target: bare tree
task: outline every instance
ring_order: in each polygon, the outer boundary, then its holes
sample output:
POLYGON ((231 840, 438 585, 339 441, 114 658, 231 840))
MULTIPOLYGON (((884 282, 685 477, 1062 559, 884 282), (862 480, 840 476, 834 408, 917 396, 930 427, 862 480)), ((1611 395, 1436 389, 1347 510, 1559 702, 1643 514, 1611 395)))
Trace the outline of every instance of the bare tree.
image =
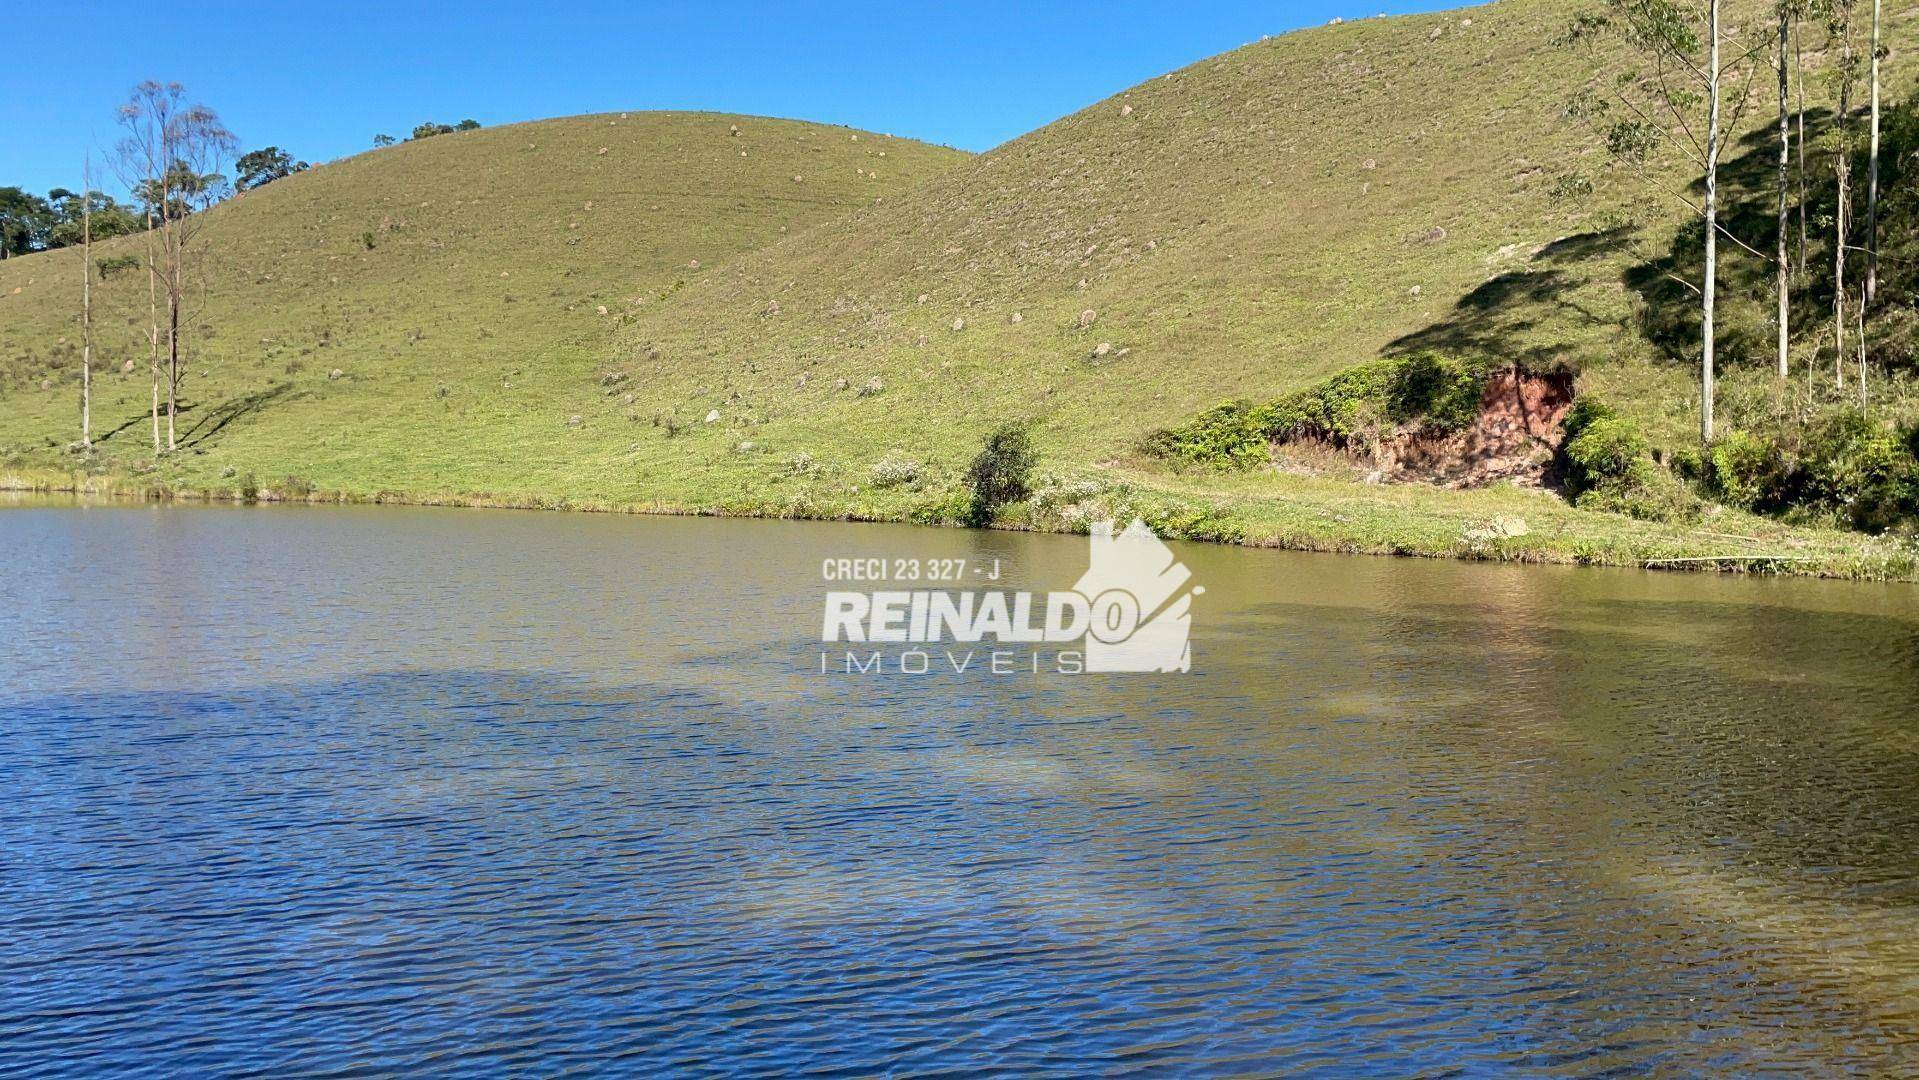
POLYGON ((91 206, 94 188, 90 157, 83 165, 82 224, 82 258, 81 271, 83 279, 82 333, 81 428, 81 445, 91 448, 90 421, 90 404, 92 349, 92 294, 93 262, 91 248, 91 206))
POLYGON ((1837 108, 1834 120, 1836 200, 1834 218, 1834 307, 1835 385, 1843 390, 1845 377, 1846 343, 1846 255, 1848 239, 1851 195, 1851 89, 1856 63, 1852 47, 1851 18, 1853 0, 1833 0, 1829 28, 1842 47, 1837 72, 1838 83, 1837 108))
MULTIPOLYGON (((204 220, 200 213, 216 201, 225 183, 218 170, 235 149, 235 141, 210 108, 184 104, 184 89, 177 83, 147 82, 138 85, 120 110, 120 122, 127 133, 118 147, 124 178, 146 203, 150 222, 148 254, 150 293, 163 290, 166 302, 165 357, 167 421, 166 450, 175 450, 179 390, 186 370, 182 360, 182 325, 188 263, 195 253, 195 239, 204 220), (157 221, 159 257, 154 259, 151 223, 157 221)), ((158 348, 160 336, 156 304, 150 304, 156 317, 151 334, 156 380, 154 412, 155 442, 158 451, 158 348)))
MULTIPOLYGON (((1881 41, 1881 0, 1873 0, 1870 65, 1870 124, 1868 170, 1867 219, 1867 267, 1861 303, 1862 307, 1871 305, 1875 297, 1879 257, 1878 236, 1879 163, 1880 141, 1880 59, 1883 51, 1881 41)), ((1862 325, 1860 346, 1863 360, 1864 342, 1862 325)))
POLYGON ((1716 373, 1716 317, 1718 244, 1722 236, 1762 260, 1771 259, 1725 229, 1718 219, 1718 171, 1724 148, 1722 132, 1739 130, 1758 65, 1749 62, 1772 44, 1769 33, 1726 35, 1721 26, 1721 0, 1706 0, 1703 12, 1689 0, 1608 0, 1606 12, 1579 15, 1566 39, 1570 41, 1592 40, 1609 31, 1621 37, 1645 61, 1644 69, 1601 73, 1573 103, 1572 114, 1594 121, 1614 158, 1630 166, 1642 180, 1684 203, 1701 218, 1704 241, 1703 281, 1697 286, 1675 277, 1699 296, 1702 323, 1700 365, 1702 441, 1713 441, 1716 373), (1671 184, 1652 161, 1663 150, 1677 151, 1699 173, 1704 191, 1704 202, 1695 202, 1686 190, 1671 184), (1722 46, 1732 44, 1730 59, 1722 46), (1706 115, 1697 114, 1703 100, 1706 115))
POLYGON ((1710 446, 1714 437, 1715 368, 1715 311, 1717 256, 1717 179, 1720 145, 1721 101, 1720 86, 1723 73, 1721 64, 1720 0, 1708 0, 1709 58, 1705 74, 1709 104, 1709 123, 1705 149, 1704 262, 1702 293, 1701 437, 1704 444, 1710 446))
POLYGON ((1777 374, 1782 379, 1789 376, 1790 346, 1790 314, 1789 307, 1791 266, 1788 249, 1791 134, 1789 122, 1789 78, 1788 55, 1792 8, 1791 0, 1781 0, 1778 6, 1777 49, 1779 146, 1777 206, 1778 210, 1776 272, 1777 312, 1777 374))
POLYGON ((1798 192, 1797 205, 1798 231, 1797 270, 1802 277, 1807 271, 1808 226, 1807 221, 1808 210, 1805 118, 1806 114, 1804 69, 1802 48, 1803 18, 1803 5, 1796 5, 1793 20, 1793 37, 1796 104, 1797 177, 1798 192))

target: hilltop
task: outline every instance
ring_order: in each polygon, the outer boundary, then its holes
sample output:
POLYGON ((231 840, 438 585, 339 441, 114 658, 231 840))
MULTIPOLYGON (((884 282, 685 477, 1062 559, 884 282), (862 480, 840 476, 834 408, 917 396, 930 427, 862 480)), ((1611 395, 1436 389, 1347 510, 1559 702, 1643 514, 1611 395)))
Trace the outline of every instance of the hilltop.
MULTIPOLYGON (((1579 6, 1562 0, 1506 0, 1485 8, 1339 24, 1268 38, 1149 81, 977 157, 836 129, 718 117, 673 118, 687 141, 623 197, 592 190, 592 154, 627 122, 603 117, 434 138, 415 151, 446 155, 398 197, 385 150, 278 183, 234 206, 229 247, 256 253, 219 328, 214 348, 275 398, 207 397, 207 411, 240 409, 214 436, 133 482, 234 491, 236 471, 291 490, 468 502, 949 521, 961 472, 988 432, 1010 421, 1032 426, 1044 469, 1040 494, 1006 523, 1072 529, 1092 515, 1139 512, 1176 535, 1313 548, 1615 562, 1734 553, 1784 554, 1833 573, 1910 574, 1912 554, 1896 543, 1728 512, 1705 522, 1656 522, 1574 509, 1552 492, 1504 484, 1469 490, 1376 483, 1335 459, 1236 472, 1191 467, 1145 452, 1147 442, 1230 398, 1273 399, 1375 359, 1427 348, 1577 375, 1580 394, 1604 394, 1665 440, 1684 439, 1691 374, 1636 329, 1645 300, 1630 282, 1684 225, 1683 210, 1605 165, 1593 134, 1566 116, 1593 65, 1554 44, 1579 6), (447 206, 426 177, 447 172, 492 178, 447 206), (750 194, 718 195, 716 170, 758 164, 750 194), (701 184, 703 221, 649 209, 701 184), (564 194, 552 191, 535 158, 586 170, 564 194), (266 255, 301 262, 301 283, 280 282, 266 255), (492 213, 517 219, 477 243, 492 213)), ((0 360, 15 370, 0 411, 64 442, 72 389, 30 383, 52 363, 45 307, 28 307, 37 325, 0 327, 0 360)), ((55 454, 8 439, 18 467, 45 466, 55 454)), ((1891 4, 1895 32, 1914 12, 1891 4)), ((0 296, 21 268, 0 267, 0 296)))

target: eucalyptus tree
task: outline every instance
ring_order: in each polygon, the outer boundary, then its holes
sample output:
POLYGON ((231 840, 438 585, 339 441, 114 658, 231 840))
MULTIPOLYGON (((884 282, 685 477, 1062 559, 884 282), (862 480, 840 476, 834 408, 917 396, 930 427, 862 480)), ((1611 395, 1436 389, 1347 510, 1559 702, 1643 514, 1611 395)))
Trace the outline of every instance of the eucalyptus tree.
POLYGON ((1603 10, 1577 16, 1567 40, 1590 44, 1613 38, 1627 45, 1629 59, 1622 65, 1606 57, 1594 79, 1575 99, 1572 112, 1597 128, 1613 158, 1629 167, 1644 181, 1683 203, 1700 217, 1705 262, 1700 283, 1681 282, 1700 298, 1700 430, 1702 443, 1713 442, 1716 371, 1716 310, 1719 243, 1726 238, 1764 261, 1768 258, 1726 231, 1719 218, 1719 168, 1728 131, 1736 131, 1752 99, 1753 60, 1769 46, 1772 35, 1747 29, 1730 35, 1722 24, 1722 0, 1609 0, 1603 10), (1704 198, 1695 200, 1685 187, 1668 182, 1666 158, 1674 155, 1697 176, 1704 198))

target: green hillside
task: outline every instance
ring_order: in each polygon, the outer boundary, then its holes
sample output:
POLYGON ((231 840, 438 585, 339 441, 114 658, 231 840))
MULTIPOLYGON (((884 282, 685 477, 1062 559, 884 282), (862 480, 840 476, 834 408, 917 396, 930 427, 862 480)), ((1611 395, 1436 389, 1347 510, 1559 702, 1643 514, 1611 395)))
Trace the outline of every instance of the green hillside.
MULTIPOLYGON (((136 429, 115 434, 90 468, 122 484, 233 492, 250 472, 262 487, 416 499, 951 521, 965 463, 1002 423, 1030 424, 1041 453, 1041 492, 1002 520, 1050 529, 1135 510, 1182 535, 1314 548, 1617 562, 1727 554, 1779 556, 1763 565, 1876 575, 1913 573, 1911 545, 1729 512, 1669 524, 1574 509, 1555 493, 1504 484, 1457 492, 1418 484, 1374 484, 1336 459, 1247 470, 1198 468, 1145 453, 1143 441, 1229 398, 1269 399, 1375 358, 1430 347, 1491 362, 1577 369, 1581 394, 1602 394, 1663 440, 1682 440, 1697 401, 1690 371, 1637 329, 1647 300, 1631 283, 1682 227, 1682 208, 1609 167, 1594 135, 1565 114, 1593 64, 1555 42, 1581 5, 1562 0, 1505 0, 1487 8, 1331 25, 1258 42, 1155 79, 977 157, 837 129, 720 117, 594 117, 437 138, 318 169, 226 206, 204 386, 191 387, 206 436, 150 469, 136 429)), ((73 362, 48 339, 70 324, 69 253, 0 266, 1 441, 22 476, 72 463, 73 362)), ((145 372, 135 371, 106 415, 117 425, 144 409, 145 372)), ((1912 26, 1913 4, 1889 4, 1894 37, 1912 26)), ((1726 377, 1733 398, 1764 373, 1734 369, 1726 377)))
MULTIPOLYGON (((243 470, 270 484, 292 475, 328 490, 438 492, 498 488, 528 493, 556 483, 591 484, 567 421, 574 385, 593 383, 619 325, 738 254, 898 193, 967 158, 962 152, 830 126, 727 115, 635 112, 544 121, 433 137, 359 155, 275 182, 215 208, 202 233, 210 245, 192 304, 180 452, 154 466, 149 427, 145 275, 137 268, 112 273, 95 296, 105 309, 97 339, 107 375, 95 381, 96 471, 176 486, 235 481, 243 470)), ((57 460, 77 436, 79 251, 68 249, 0 262, 0 446, 21 466, 57 460)), ((139 252, 138 237, 102 245, 102 257, 139 252)))

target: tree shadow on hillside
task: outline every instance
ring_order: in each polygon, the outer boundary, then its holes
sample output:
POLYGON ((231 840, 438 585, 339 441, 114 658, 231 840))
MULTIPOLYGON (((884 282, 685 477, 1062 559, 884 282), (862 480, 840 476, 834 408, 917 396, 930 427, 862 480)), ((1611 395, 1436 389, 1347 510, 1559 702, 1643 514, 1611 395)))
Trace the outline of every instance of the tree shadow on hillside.
POLYGON ((236 420, 257 412, 268 404, 283 397, 294 388, 293 382, 287 381, 270 385, 266 388, 237 398, 229 399, 214 407, 185 431, 180 441, 182 447, 191 447, 203 444, 236 420))
POLYGON ((1579 303, 1573 295, 1594 278, 1586 264, 1607 258, 1626 247, 1631 238, 1629 229, 1616 228, 1578 234, 1553 241, 1534 252, 1524 269, 1500 273, 1459 298, 1448 317, 1389 343, 1385 350, 1389 356, 1431 350, 1452 354, 1493 358, 1501 363, 1542 370, 1560 365, 1567 344, 1536 333, 1549 320, 1570 316, 1577 326, 1602 326, 1612 322, 1579 303))
MULTIPOLYGON (((1744 136, 1720 168, 1715 355, 1722 365, 1770 366, 1777 361, 1778 128, 1768 126, 1744 136)), ((1831 325, 1834 301, 1832 229, 1838 201, 1833 154, 1817 144, 1834 117, 1830 110, 1807 110, 1805 126, 1808 133, 1805 270, 1800 272, 1797 119, 1792 122, 1794 153, 1789 165, 1787 261, 1792 273, 1789 315, 1796 337, 1809 336, 1805 328, 1831 325)), ((1644 338, 1674 360, 1697 360, 1702 332, 1698 284, 1704 277, 1704 226, 1695 217, 1676 230, 1663 254, 1628 269, 1623 282, 1641 298, 1637 328, 1644 338)), ((1887 110, 1880 165, 1882 255, 1876 307, 1907 303, 1916 274, 1897 251, 1911 231, 1911 198, 1902 194, 1912 174, 1913 105, 1887 110)), ((1863 245, 1867 159, 1862 118, 1853 161, 1853 223, 1848 246, 1863 245)), ((1910 347, 1895 336, 1876 335, 1872 343, 1874 366, 1909 358, 1910 347)), ((1864 252, 1853 249, 1847 289, 1856 296, 1864 252)), ((1688 197, 1703 204, 1704 183, 1701 177, 1689 185, 1688 197)))

